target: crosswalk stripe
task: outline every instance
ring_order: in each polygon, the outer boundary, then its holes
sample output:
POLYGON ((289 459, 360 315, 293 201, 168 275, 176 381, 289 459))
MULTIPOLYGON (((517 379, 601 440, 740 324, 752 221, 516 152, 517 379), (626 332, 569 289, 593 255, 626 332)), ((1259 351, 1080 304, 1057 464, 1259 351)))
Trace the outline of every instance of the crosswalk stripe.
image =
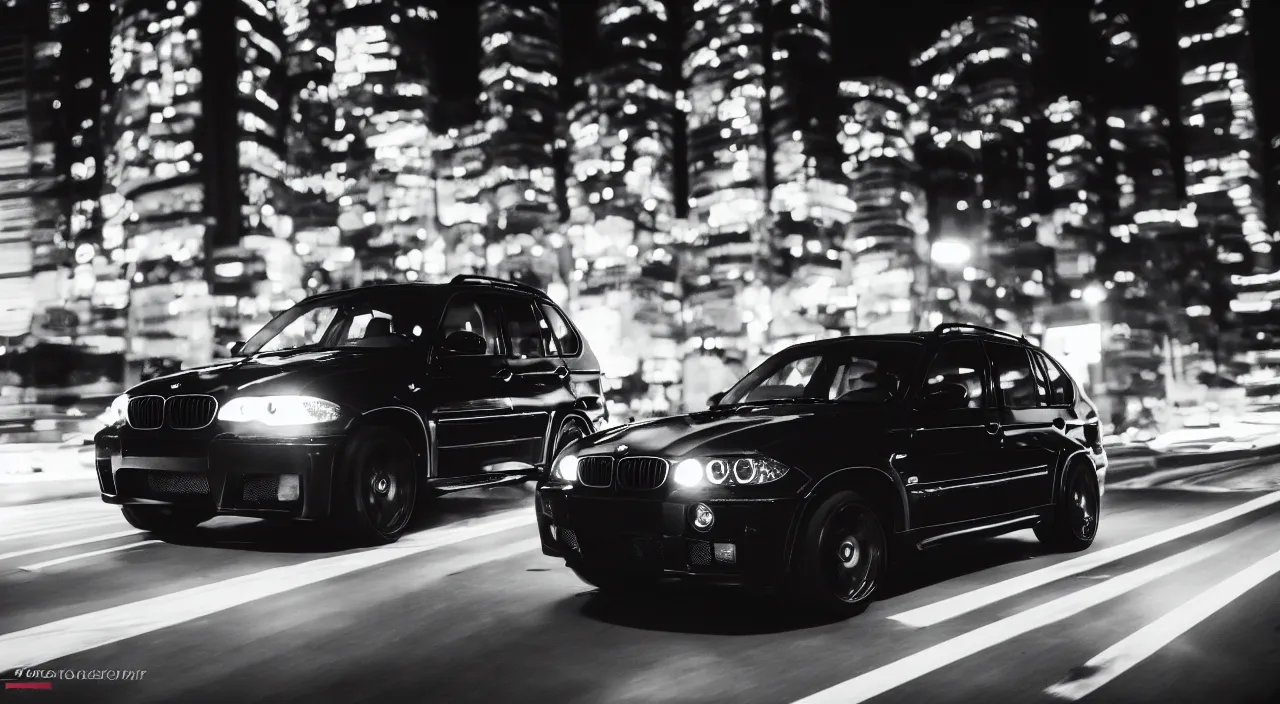
POLYGON ((142 530, 132 529, 71 541, 25 549, 8 553, 0 554, 0 561, 4 561, 33 554, 71 548, 103 541, 127 537, 144 533, 142 530))
POLYGON ((1264 581, 1280 572, 1280 550, 1236 573, 1112 646, 1087 662, 1079 671, 1087 674, 1078 678, 1069 677, 1045 690, 1047 694, 1063 699, 1075 701, 1084 697, 1126 672, 1264 581))
POLYGON ((858 704, 982 651, 1049 624, 1057 622, 1126 593, 1223 551, 1228 545, 1222 541, 1215 541, 1186 551, 978 628, 799 700, 796 704, 858 704))
POLYGON ((51 567, 102 555, 136 548, 164 542, 157 540, 146 540, 78 554, 37 563, 32 565, 20 566, 18 570, 33 572, 51 567))
POLYGON ((519 509, 496 514, 484 519, 433 529, 406 537, 392 545, 313 560, 295 565, 284 566, 69 618, 0 636, 0 672, 36 665, 183 623, 262 599, 429 551, 518 528, 527 528, 536 521, 532 509, 519 509))
POLYGON ((1270 493, 1201 519, 1169 528, 1119 545, 1096 551, 1025 574, 992 584, 921 607, 891 616, 892 620, 916 628, 932 626, 1061 579, 1079 574, 1204 530, 1264 508, 1280 503, 1280 491, 1270 493))

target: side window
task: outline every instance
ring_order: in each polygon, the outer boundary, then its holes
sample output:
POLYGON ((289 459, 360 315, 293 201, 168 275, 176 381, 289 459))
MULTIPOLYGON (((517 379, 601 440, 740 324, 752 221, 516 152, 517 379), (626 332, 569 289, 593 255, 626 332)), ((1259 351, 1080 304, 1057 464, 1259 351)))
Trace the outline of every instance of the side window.
POLYGON ((987 363, 986 355, 980 343, 972 341, 955 341, 943 345, 931 362, 925 376, 922 394, 927 394, 932 388, 942 384, 961 384, 969 389, 969 408, 982 408, 992 405, 986 395, 987 363))
POLYGON ((1062 406, 1069 405, 1075 402, 1072 381, 1056 362, 1043 353, 1037 352, 1036 354, 1047 371, 1047 383, 1051 405, 1062 406))
POLYGON ((582 349, 581 343, 573 329, 569 324, 563 314, 553 306, 541 302, 540 308, 549 327, 550 335, 555 340, 555 347, 561 355, 572 357, 580 353, 582 349))
POLYGON ((517 358, 537 358, 546 356, 543 333, 543 320, 529 300, 504 295, 498 300, 502 311, 506 336, 510 347, 510 355, 517 358))
POLYGON ((1033 351, 1032 356, 1032 372, 1038 398, 1038 405, 1042 407, 1053 405, 1052 399, 1044 366, 1044 362, 1033 351))
POLYGON ((500 350, 499 318, 492 306, 486 300, 470 295, 456 295, 449 302, 442 320, 439 339, 442 340, 454 332, 467 331, 479 334, 487 341, 486 355, 498 355, 500 350))
POLYGON ((1016 346, 989 342, 987 346, 998 388, 1005 405, 1011 408, 1036 408, 1039 404, 1039 397, 1030 358, 1026 349, 1016 346))

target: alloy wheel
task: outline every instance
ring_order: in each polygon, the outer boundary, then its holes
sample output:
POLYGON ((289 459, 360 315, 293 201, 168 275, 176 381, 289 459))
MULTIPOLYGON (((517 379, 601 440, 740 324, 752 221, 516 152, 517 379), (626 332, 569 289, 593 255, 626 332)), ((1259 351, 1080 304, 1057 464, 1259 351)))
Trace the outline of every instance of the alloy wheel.
POLYGON ((884 531, 877 517, 867 509, 856 505, 848 505, 837 510, 828 520, 823 530, 819 551, 824 564, 824 576, 831 594, 843 603, 854 604, 866 599, 875 589, 883 571, 886 552, 884 531))

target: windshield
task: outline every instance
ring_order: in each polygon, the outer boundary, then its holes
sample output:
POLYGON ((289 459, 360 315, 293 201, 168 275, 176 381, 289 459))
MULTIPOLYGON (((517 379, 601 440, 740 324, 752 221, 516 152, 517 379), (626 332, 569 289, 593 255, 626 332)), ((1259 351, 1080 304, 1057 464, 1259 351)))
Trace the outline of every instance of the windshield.
POLYGON ((246 355, 314 349, 359 348, 391 348, 408 346, 424 338, 437 322, 429 315, 436 307, 424 305, 425 301, 416 295, 410 301, 400 296, 349 296, 302 303, 277 316, 246 342, 241 354, 246 355))
POLYGON ((851 340, 789 349, 776 354, 744 377, 725 394, 719 405, 771 402, 836 402, 883 403, 900 397, 923 359, 924 345, 915 342, 896 340, 851 340))

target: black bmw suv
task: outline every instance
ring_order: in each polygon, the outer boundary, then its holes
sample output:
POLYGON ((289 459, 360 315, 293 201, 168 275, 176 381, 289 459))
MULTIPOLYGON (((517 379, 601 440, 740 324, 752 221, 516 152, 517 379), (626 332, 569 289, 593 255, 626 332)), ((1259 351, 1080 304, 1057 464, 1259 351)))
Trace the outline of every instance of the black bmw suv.
POLYGON ((419 495, 531 478, 568 444, 590 433, 606 416, 599 363, 579 330, 550 298, 536 288, 485 277, 461 276, 444 285, 408 284, 370 287, 313 296, 282 313, 220 363, 164 376, 138 385, 112 402, 109 425, 95 436, 96 464, 103 501, 121 505, 125 518, 136 527, 163 534, 188 529, 216 515, 337 519, 357 537, 374 543, 395 541, 407 527, 419 495))
POLYGON ((1083 550, 1096 536, 1107 464, 1096 407, 1057 361, 1022 338, 975 326, 945 324, 930 332, 840 338, 796 345, 776 354, 713 400, 707 411, 626 425, 587 436, 563 450, 537 488, 536 511, 544 554, 562 558, 583 580, 602 589, 630 588, 666 577, 695 578, 763 587, 792 597, 801 604, 846 616, 862 611, 885 579, 892 558, 958 539, 1029 529, 1054 549, 1083 550))

